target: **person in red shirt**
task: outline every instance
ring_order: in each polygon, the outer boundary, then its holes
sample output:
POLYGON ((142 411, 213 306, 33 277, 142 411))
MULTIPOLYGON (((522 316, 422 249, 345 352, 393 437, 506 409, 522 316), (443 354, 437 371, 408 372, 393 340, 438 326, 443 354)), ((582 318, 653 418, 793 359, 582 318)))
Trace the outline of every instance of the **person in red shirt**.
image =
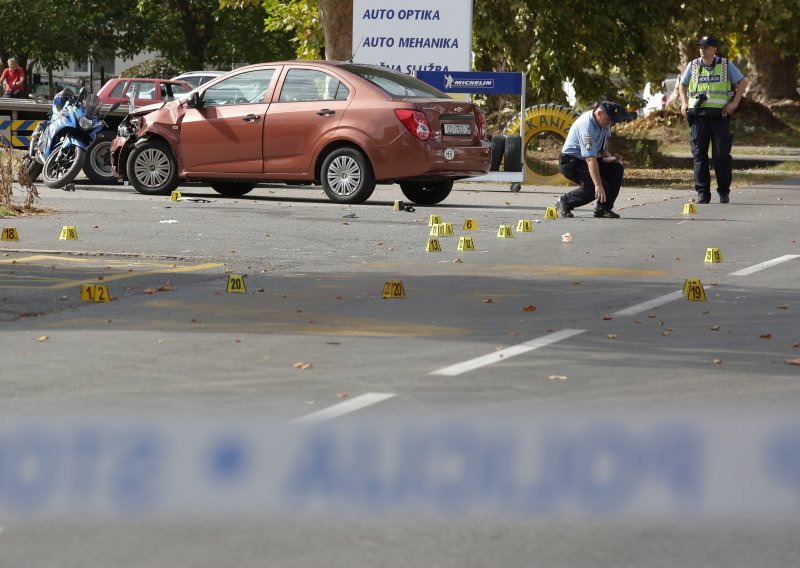
POLYGON ((15 58, 8 58, 8 68, 4 69, 0 78, 0 82, 3 88, 5 97, 21 98, 26 96, 25 87, 25 74, 23 69, 19 67, 15 58))

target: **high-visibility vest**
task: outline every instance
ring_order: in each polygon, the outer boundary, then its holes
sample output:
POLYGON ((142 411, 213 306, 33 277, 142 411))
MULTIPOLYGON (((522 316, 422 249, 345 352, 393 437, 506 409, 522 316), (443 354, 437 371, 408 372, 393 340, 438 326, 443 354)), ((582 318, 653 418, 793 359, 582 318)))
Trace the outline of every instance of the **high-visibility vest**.
POLYGON ((727 105, 733 94, 732 87, 728 73, 728 60, 724 58, 719 58, 710 70, 701 64, 702 58, 692 60, 691 75, 688 87, 690 113, 721 114, 722 109, 727 105), (702 103, 701 107, 696 109, 694 105, 695 98, 698 93, 705 93, 708 98, 702 103))

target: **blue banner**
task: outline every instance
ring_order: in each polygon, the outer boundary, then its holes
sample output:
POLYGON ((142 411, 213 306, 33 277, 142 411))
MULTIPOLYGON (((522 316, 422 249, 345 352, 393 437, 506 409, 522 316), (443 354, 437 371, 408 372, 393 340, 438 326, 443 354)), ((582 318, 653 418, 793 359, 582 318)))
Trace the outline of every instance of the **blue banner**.
POLYGON ((521 94, 523 86, 523 73, 519 72, 464 72, 442 71, 418 71, 416 76, 423 81, 446 93, 471 93, 494 94, 521 94))

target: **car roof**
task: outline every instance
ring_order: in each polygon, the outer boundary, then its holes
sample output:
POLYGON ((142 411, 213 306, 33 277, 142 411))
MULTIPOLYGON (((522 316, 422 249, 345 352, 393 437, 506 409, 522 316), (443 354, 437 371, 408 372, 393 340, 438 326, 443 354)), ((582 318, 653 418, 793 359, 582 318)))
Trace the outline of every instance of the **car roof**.
POLYGON ((180 79, 184 77, 194 76, 201 75, 218 76, 227 73, 226 71, 212 70, 206 70, 204 71, 193 71, 185 72, 172 78, 175 79, 180 79))

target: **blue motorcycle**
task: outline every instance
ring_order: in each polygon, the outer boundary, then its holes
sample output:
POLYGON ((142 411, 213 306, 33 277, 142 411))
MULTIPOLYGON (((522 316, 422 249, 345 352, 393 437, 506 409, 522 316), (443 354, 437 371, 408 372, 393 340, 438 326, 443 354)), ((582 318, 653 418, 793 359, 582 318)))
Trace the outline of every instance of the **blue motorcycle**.
POLYGON ((52 188, 73 188, 72 183, 86 160, 87 150, 97 137, 98 133, 105 128, 104 117, 120 105, 115 103, 105 114, 101 114, 102 101, 83 87, 76 97, 70 90, 61 91, 54 97, 51 116, 48 122, 43 121, 32 135, 29 152, 24 164, 32 182, 41 173, 45 184, 52 188))

